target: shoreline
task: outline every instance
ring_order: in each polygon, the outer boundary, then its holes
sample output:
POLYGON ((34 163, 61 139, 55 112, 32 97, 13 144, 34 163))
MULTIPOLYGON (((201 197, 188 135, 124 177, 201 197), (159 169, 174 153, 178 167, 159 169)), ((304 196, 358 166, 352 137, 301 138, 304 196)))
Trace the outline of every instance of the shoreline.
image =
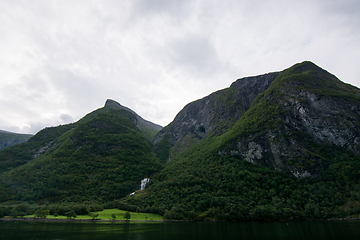
MULTIPOLYGON (((58 218, 60 219, 54 218, 39 218, 31 217, 13 218, 7 217, 9 218, 0 218, 0 221, 12 221, 45 222, 75 222, 104 223, 130 223, 134 222, 138 223, 157 222, 190 222, 187 220, 188 221, 174 220, 124 220, 102 219, 70 219, 58 218)), ((301 220, 297 220, 301 222, 304 221, 359 221, 360 219, 360 215, 358 218, 346 217, 347 218, 325 219, 301 220)), ((209 221, 212 222, 225 222, 223 221, 209 221)), ((282 222, 286 222, 286 220, 277 220, 282 222)), ((196 220, 192 222, 200 222, 196 220)), ((203 221, 206 222, 210 222, 208 221, 203 221)), ((276 222, 278 221, 274 221, 272 222, 276 222)), ((295 222, 297 222, 296 219, 295 222)), ((263 221, 258 221, 261 222, 263 221)))
POLYGON ((163 222, 166 220, 121 220, 93 219, 65 219, 45 218, 39 218, 32 217, 28 218, 0 218, 0 221, 25 221, 44 222, 94 222, 92 223, 101 222, 109 222, 109 223, 113 222, 122 223, 141 222, 145 223, 146 222, 163 222))

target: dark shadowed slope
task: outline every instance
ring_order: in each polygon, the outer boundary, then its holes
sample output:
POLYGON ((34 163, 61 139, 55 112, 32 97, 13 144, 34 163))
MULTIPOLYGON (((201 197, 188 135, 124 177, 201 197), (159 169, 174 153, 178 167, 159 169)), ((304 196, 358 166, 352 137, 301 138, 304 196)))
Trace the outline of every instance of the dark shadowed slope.
POLYGON ((14 133, 6 131, 0 130, 0 150, 17 144, 25 142, 30 138, 34 135, 28 134, 22 134, 14 133))

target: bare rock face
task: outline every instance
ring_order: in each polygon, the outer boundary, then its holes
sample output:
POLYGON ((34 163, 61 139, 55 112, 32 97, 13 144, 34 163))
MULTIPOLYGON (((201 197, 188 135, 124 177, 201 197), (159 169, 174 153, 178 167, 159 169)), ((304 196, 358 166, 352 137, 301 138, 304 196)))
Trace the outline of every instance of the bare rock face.
POLYGON ((359 134, 358 121, 360 118, 360 104, 343 99, 337 99, 325 96, 318 95, 307 91, 288 92, 288 103, 284 107, 290 114, 283 121, 294 128, 307 133, 311 136, 314 141, 321 142, 327 144, 332 144, 342 148, 345 148, 354 152, 359 153, 359 134))
MULTIPOLYGON (((332 75, 321 69, 316 69, 313 75, 320 78, 314 78, 321 83, 324 78, 329 82, 336 84, 341 88, 338 92, 332 88, 325 91, 319 91, 300 85, 298 79, 289 79, 279 86, 266 100, 282 112, 272 119, 277 122, 276 126, 247 134, 240 135, 237 139, 231 142, 224 148, 220 150, 218 154, 226 154, 240 157, 252 163, 276 169, 280 171, 289 171, 296 177, 318 176, 329 165, 329 161, 321 152, 325 147, 329 153, 336 150, 341 151, 346 150, 360 155, 360 101, 357 97, 360 93, 359 89, 342 83, 332 75), (352 97, 346 97, 346 91, 353 92, 352 97)), ((309 71, 305 67, 304 71, 309 71)))
POLYGON ((157 134, 154 140, 155 144, 168 139, 170 148, 170 155, 184 150, 191 145, 207 137, 220 136, 225 133, 232 138, 224 139, 225 143, 218 150, 218 154, 235 156, 255 164, 290 173, 297 177, 321 176, 321 172, 329 166, 329 161, 326 155, 334 151, 349 151, 355 154, 360 154, 360 90, 342 82, 334 76, 310 62, 303 62, 281 72, 267 74, 259 76, 240 79, 235 82, 228 88, 214 93, 204 98, 188 104, 176 117, 174 121, 157 134), (249 124, 248 129, 238 129, 244 123, 249 124), (273 114, 269 109, 275 109, 273 114))
POLYGON ((189 146, 194 143, 209 136, 218 136, 226 132, 250 107, 252 103, 259 94, 267 89, 279 73, 275 72, 253 77, 247 77, 236 81, 228 88, 216 92, 202 99, 192 102, 185 106, 183 110, 178 113, 173 122, 159 132, 153 140, 154 144, 162 140, 166 134, 170 137, 170 141, 174 152, 184 150, 189 146))

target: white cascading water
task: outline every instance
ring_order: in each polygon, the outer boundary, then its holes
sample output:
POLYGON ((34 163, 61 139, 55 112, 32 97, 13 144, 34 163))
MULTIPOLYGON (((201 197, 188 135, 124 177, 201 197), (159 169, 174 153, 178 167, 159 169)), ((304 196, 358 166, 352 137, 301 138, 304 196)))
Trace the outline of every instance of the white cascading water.
MULTIPOLYGON (((141 180, 141 189, 139 190, 144 190, 146 185, 149 181, 151 179, 147 178, 143 178, 145 179, 141 180)), ((131 196, 135 195, 136 192, 134 192, 129 195, 130 196, 131 196)))
POLYGON ((147 178, 143 178, 145 179, 141 180, 141 190, 145 190, 144 189, 146 185, 149 181, 151 179, 147 178))

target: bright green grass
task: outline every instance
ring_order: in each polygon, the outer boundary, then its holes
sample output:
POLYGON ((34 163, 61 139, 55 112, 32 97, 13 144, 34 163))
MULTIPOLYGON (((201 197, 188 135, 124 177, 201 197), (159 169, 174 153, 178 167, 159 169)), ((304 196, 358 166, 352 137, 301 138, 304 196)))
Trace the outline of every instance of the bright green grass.
MULTIPOLYGON (((115 209, 104 209, 103 211, 95 212, 95 213, 99 214, 98 218, 103 219, 111 219, 111 215, 114 214, 115 214, 116 218, 116 220, 124 220, 124 214, 126 211, 115 209)), ((131 214, 131 219, 129 220, 163 220, 163 217, 160 215, 153 214, 149 213, 142 213, 130 212, 131 214)))
MULTIPOLYGON (((95 214, 99 214, 97 218, 95 219, 108 220, 112 220, 111 215, 115 213, 116 219, 114 220, 125 220, 124 218, 124 214, 126 211, 115 209, 105 209, 102 211, 94 212, 95 214)), ((130 221, 133 220, 141 221, 152 220, 163 220, 163 216, 155 214, 147 213, 141 213, 131 212, 130 211, 131 215, 130 221)), ((56 217, 52 215, 48 215, 46 219, 67 219, 67 217, 65 216, 58 216, 56 217)), ((88 215, 78 215, 76 219, 93 219, 88 215)), ((35 217, 35 215, 26 215, 28 216, 23 216, 27 218, 35 217)))

